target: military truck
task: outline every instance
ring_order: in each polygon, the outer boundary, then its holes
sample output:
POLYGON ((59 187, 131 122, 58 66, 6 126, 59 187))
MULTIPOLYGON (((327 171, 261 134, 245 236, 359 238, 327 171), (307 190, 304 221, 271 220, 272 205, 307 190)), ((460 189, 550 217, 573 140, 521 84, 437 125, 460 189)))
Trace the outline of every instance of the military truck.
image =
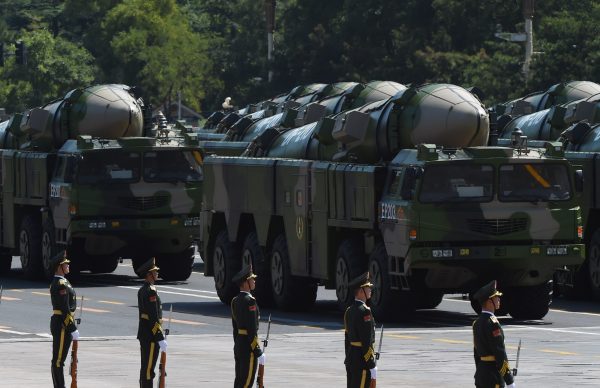
POLYGON ((555 281, 557 290, 570 296, 592 295, 600 300, 600 222, 600 198, 598 198, 596 187, 600 182, 597 176, 600 148, 598 123, 600 123, 600 85, 588 82, 589 96, 551 107, 531 114, 511 116, 503 119, 498 127, 500 140, 505 144, 521 137, 527 140, 529 147, 541 147, 544 141, 558 141, 565 149, 565 156, 577 170, 581 171, 585 184, 580 199, 587 257, 583 265, 579 267, 565 267, 556 274, 555 281))
POLYGON ((2 196, 0 200, 0 265, 3 272, 10 269, 12 255, 20 255, 24 275, 31 279, 50 274, 49 261, 60 249, 67 249, 73 274, 87 269, 94 273, 113 272, 120 257, 131 258, 135 267, 155 255, 161 270, 161 276, 167 280, 184 280, 190 276, 193 262, 193 241, 197 239, 202 185, 201 150, 194 135, 175 138, 154 138, 140 136, 151 126, 150 109, 129 86, 109 84, 73 90, 61 99, 12 117, 10 121, 0 123, 0 160, 2 196))
POLYGON ((445 293, 472 293, 488 280, 497 279, 506 294, 505 310, 516 318, 541 319, 547 312, 551 297, 551 278, 556 267, 583 262, 580 216, 573 189, 575 176, 558 145, 552 143, 543 151, 486 146, 489 132, 488 114, 475 96, 456 85, 436 84, 403 89, 392 97, 321 119, 318 123, 280 131, 270 130, 255 138, 242 157, 208 156, 204 162, 205 186, 201 223, 201 242, 206 262, 205 275, 214 276, 216 292, 226 304, 237 292, 230 279, 243 263, 251 263, 263 284, 257 285, 259 303, 273 303, 281 309, 307 309, 314 303, 318 284, 334 289, 341 309, 353 300, 347 281, 368 269, 375 285, 371 306, 378 319, 387 319, 420 308, 436 308, 445 293), (525 189, 542 181, 548 186, 525 189))

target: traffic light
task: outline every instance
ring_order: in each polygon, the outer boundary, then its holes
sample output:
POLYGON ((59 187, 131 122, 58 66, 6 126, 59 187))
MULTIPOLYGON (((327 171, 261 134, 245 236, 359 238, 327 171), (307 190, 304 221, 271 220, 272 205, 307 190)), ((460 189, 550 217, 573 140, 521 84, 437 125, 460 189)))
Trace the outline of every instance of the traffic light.
POLYGON ((15 49, 16 63, 20 65, 26 65, 27 63, 27 50, 25 45, 23 41, 17 41, 15 44, 15 49))

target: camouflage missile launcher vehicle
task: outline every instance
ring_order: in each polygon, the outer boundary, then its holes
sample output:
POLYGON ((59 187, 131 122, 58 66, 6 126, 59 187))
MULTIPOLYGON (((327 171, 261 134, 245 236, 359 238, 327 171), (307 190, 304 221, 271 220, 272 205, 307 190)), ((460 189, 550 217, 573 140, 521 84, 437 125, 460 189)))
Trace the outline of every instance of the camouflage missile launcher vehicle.
POLYGON ((2 253, 0 260, 3 272, 10 269, 11 255, 20 255, 25 277, 35 278, 43 274, 50 275, 49 261, 61 248, 68 251, 73 273, 85 270, 101 273, 114 271, 120 257, 133 258, 134 268, 154 255, 164 279, 183 280, 190 276, 193 259, 193 241, 197 238, 202 184, 201 151, 194 136, 160 139, 141 136, 148 127, 149 110, 128 86, 121 85, 100 85, 72 91, 62 99, 13 117, 10 121, 0 124, 2 184, 0 246, 2 253))
POLYGON ((595 93, 583 98, 567 103, 554 106, 536 113, 516 117, 511 120, 507 120, 498 128, 501 145, 526 140, 529 147, 541 147, 545 140, 559 141, 565 149, 565 157, 582 175, 584 183, 580 199, 583 224, 583 234, 586 247, 587 258, 581 267, 566 267, 555 275, 555 286, 557 290, 571 296, 584 296, 591 295, 600 300, 600 221, 600 200, 595 189, 600 182, 596 172, 600 166, 598 159, 600 151, 599 131, 600 115, 600 86, 588 81, 588 90, 595 93))
POLYGON ((556 144, 543 152, 499 147, 486 148, 489 128, 487 112, 475 96, 458 86, 441 84, 405 89, 387 99, 321 119, 318 124, 277 131, 266 131, 255 139, 243 157, 208 156, 204 161, 205 188, 201 224, 201 239, 207 276, 214 276, 217 294, 227 304, 236 292, 230 280, 243 263, 252 263, 262 283, 257 286, 258 302, 273 303, 283 309, 304 309, 314 304, 318 284, 335 290, 341 309, 353 300, 347 281, 368 268, 375 284, 371 306, 378 319, 392 318, 399 313, 437 306, 445 293, 471 293, 490 279, 498 279, 507 295, 506 311, 519 318, 543 318, 551 299, 551 278, 555 268, 583 261, 579 209, 573 195, 574 175, 556 144), (436 142, 439 146, 422 144, 436 142))

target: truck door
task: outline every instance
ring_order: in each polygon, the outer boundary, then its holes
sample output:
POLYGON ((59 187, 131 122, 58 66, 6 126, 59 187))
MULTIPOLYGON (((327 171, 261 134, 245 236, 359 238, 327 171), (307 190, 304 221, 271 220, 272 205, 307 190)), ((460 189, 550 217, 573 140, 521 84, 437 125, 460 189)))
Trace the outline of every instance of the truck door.
POLYGON ((50 182, 50 188, 49 205, 54 225, 57 231, 56 236, 58 242, 66 238, 66 231, 69 226, 71 214, 76 212, 76 203, 71 198, 71 190, 72 184, 75 178, 75 156, 59 155, 57 161, 53 176, 50 182))
POLYGON ((409 219, 412 201, 414 195, 416 184, 416 170, 420 167, 394 167, 389 171, 385 190, 379 205, 379 216, 380 228, 387 252, 389 256, 401 257, 405 257, 408 250, 410 239, 410 226, 409 219))

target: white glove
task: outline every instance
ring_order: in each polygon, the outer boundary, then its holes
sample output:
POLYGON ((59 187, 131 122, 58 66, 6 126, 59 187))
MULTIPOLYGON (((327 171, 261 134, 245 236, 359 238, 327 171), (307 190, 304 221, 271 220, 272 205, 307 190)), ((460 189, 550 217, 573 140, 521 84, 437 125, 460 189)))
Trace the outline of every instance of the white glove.
POLYGON ((74 330, 76 331, 71 332, 72 340, 75 341, 79 340, 80 334, 78 330, 74 330))
POLYGON ((375 366, 374 368, 370 369, 371 378, 372 380, 376 380, 377 378, 377 367, 375 366))
POLYGON ((167 344, 166 340, 162 340, 158 342, 159 346, 161 352, 165 352, 166 354, 167 348, 167 344))
POLYGON ((266 360, 266 356, 265 356, 264 352, 261 354, 262 355, 258 357, 258 361, 259 365, 265 365, 266 360))
POLYGON ((507 388, 516 388, 516 386, 514 382, 512 384, 508 385, 507 384, 507 388))

